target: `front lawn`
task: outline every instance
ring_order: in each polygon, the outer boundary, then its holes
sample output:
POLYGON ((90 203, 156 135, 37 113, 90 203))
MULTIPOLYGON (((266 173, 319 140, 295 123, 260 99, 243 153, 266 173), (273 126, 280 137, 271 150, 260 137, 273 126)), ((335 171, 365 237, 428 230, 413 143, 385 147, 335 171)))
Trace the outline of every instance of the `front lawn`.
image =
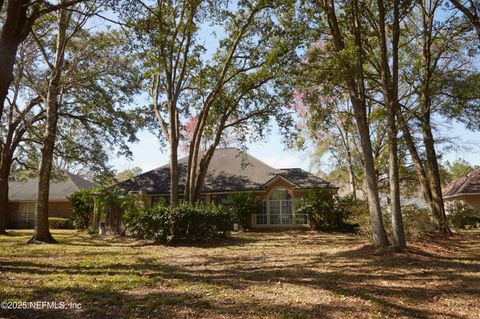
POLYGON ((33 310, 0 310, 0 317, 134 318, 403 318, 478 318, 480 314, 480 231, 465 232, 450 239, 438 239, 433 243, 413 243, 408 253, 376 255, 360 236, 303 232, 241 233, 233 235, 231 239, 193 246, 162 246, 128 238, 92 236, 74 231, 53 230, 53 235, 61 243, 53 245, 25 245, 31 231, 11 231, 9 236, 0 237, 0 300, 81 303, 81 309, 33 310))

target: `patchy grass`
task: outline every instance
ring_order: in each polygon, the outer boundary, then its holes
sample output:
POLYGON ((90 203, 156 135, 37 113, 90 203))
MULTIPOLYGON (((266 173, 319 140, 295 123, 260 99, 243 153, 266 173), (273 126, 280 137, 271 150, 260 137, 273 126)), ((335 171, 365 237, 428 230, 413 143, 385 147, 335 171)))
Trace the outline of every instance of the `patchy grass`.
POLYGON ((411 244, 409 251, 401 254, 390 252, 377 256, 361 237, 341 234, 321 234, 313 232, 271 232, 234 234, 231 239, 195 246, 162 246, 129 238, 92 236, 74 231, 53 230, 54 237, 61 243, 53 245, 25 245, 31 231, 11 231, 9 236, 0 237, 0 300, 21 301, 48 301, 81 303, 81 309, 0 310, 0 317, 35 318, 49 317, 62 318, 281 318, 480 318, 480 231, 468 231, 450 238, 411 244))

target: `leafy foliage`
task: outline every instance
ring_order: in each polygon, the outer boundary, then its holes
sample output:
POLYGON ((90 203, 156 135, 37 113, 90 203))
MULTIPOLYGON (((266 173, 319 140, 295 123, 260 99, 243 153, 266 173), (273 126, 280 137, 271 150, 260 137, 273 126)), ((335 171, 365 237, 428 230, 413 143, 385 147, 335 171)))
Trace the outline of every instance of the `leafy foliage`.
POLYGON ((137 210, 141 208, 139 204, 139 199, 136 195, 130 194, 125 194, 117 188, 108 188, 102 190, 100 194, 97 197, 97 202, 98 208, 100 215, 104 217, 110 212, 116 210, 122 212, 122 217, 128 220, 137 213, 137 210))
MULTIPOLYGON (((65 76, 59 83, 62 94, 59 100, 58 128, 54 154, 54 167, 87 176, 98 182, 112 174, 108 156, 114 151, 119 155, 131 156, 127 142, 136 142, 136 133, 144 124, 141 108, 133 105, 134 97, 138 92, 140 84, 134 58, 125 50, 127 40, 121 32, 110 30, 98 30, 79 27, 69 39, 66 49, 65 67, 61 70, 65 76)), ((47 81, 55 56, 56 33, 52 29, 51 16, 45 16, 38 21, 33 31, 37 38, 28 38, 22 48, 23 59, 18 78, 22 80, 19 86, 19 95, 32 96, 39 100, 38 105, 31 110, 32 116, 41 115, 44 110, 44 102, 36 96, 46 96, 47 81)), ((37 121, 29 123, 25 142, 18 145, 20 149, 16 161, 21 163, 20 168, 28 171, 31 175, 35 175, 40 155, 39 140, 45 128, 45 124, 41 117, 37 121)), ((74 14, 74 20, 80 19, 81 15, 74 14)))
POLYGON ((80 190, 72 194, 68 199, 71 205, 72 221, 74 226, 78 229, 89 229, 94 213, 94 209, 95 199, 93 195, 94 189, 83 189, 85 190, 80 190))
POLYGON ((449 217, 449 221, 453 227, 458 228, 466 229, 475 227, 479 227, 480 223, 480 212, 477 211, 466 205, 459 202, 455 202, 452 210, 452 214, 447 217, 449 217))
POLYGON ((461 158, 457 159, 451 163, 448 161, 445 162, 446 173, 445 180, 447 182, 449 182, 457 178, 463 177, 465 176, 474 170, 474 166, 465 160, 461 158))
MULTIPOLYGON (((414 205, 406 205, 401 207, 403 219, 405 238, 410 241, 421 239, 431 236, 437 232, 437 229, 436 225, 429 215, 428 210, 424 208, 420 208, 414 205)), ((387 226, 390 237, 392 237, 391 230, 391 215, 388 210, 384 210, 384 221, 387 226)))
POLYGON ((136 237, 164 242, 186 242, 209 238, 224 237, 228 235, 231 229, 234 217, 231 211, 219 205, 207 205, 200 203, 196 204, 190 203, 183 203, 176 206, 170 206, 158 205, 151 208, 139 209, 135 215, 131 216, 127 225, 128 230, 136 237))
POLYGON ((301 199, 297 207, 297 212, 309 214, 308 215, 316 230, 329 231, 355 231, 358 225, 348 223, 347 220, 351 213, 348 209, 351 201, 350 198, 340 199, 336 199, 330 191, 320 189, 316 189, 308 192, 306 196, 301 199))
POLYGON ((246 193, 235 193, 230 196, 231 200, 231 209, 235 217, 235 219, 240 225, 243 229, 247 229, 252 215, 259 210, 261 204, 260 200, 256 194, 252 192, 246 193))
POLYGON ((74 225, 72 224, 71 220, 66 218, 61 218, 51 217, 49 218, 48 219, 49 223, 49 227, 52 229, 72 229, 74 225))

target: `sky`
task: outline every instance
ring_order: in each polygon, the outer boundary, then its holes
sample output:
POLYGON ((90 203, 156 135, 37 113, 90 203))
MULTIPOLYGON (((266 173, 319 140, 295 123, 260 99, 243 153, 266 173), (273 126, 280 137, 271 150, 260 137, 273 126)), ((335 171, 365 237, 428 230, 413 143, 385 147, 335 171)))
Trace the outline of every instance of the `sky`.
MULTIPOLYGON (((308 157, 308 152, 303 152, 287 149, 282 142, 282 137, 279 133, 275 125, 271 133, 267 136, 265 141, 247 144, 249 154, 265 162, 271 166, 277 168, 292 168, 296 167, 308 170, 310 165, 308 157)), ((119 171, 135 167, 140 167, 145 172, 168 163, 168 149, 160 149, 160 145, 157 137, 150 133, 146 132, 142 132, 139 136, 139 142, 134 144, 130 144, 131 150, 133 154, 132 160, 129 160, 124 157, 117 157, 112 159, 111 162, 115 169, 119 171)))
MULTIPOLYGON (((265 162, 275 168, 301 168, 305 170, 310 171, 309 151, 299 151, 288 149, 282 142, 282 137, 274 124, 272 132, 261 142, 247 144, 249 154, 265 162)), ((146 132, 139 133, 139 142, 134 144, 130 144, 133 155, 131 160, 121 157, 112 158, 111 163, 115 169, 119 171, 135 167, 139 167, 145 172, 168 163, 168 149, 160 150, 160 144, 157 137, 150 133, 146 132)), ((480 165, 480 132, 473 132, 466 130, 462 124, 458 123, 442 123, 441 130, 437 132, 437 137, 449 137, 457 144, 463 147, 443 153, 442 161, 453 161, 461 157, 473 165, 480 165)), ((331 158, 325 157, 321 166, 321 170, 327 173, 330 167, 331 158)))
MULTIPOLYGON (((309 152, 305 151, 289 150, 282 142, 282 138, 277 127, 273 123, 271 132, 264 141, 260 142, 247 144, 249 154, 259 159, 276 168, 292 168, 297 167, 310 171, 310 165, 309 152)), ((438 149, 442 154, 442 161, 452 161, 461 158, 469 162, 474 165, 480 165, 480 132, 472 132, 466 129, 462 123, 449 123, 439 119, 438 131, 434 135, 439 139, 449 138, 454 144, 462 146, 460 148, 450 149, 438 149)), ((141 132, 138 136, 139 142, 134 144, 130 144, 133 155, 132 159, 121 157, 112 156, 110 163, 118 172, 127 169, 135 167, 139 167, 145 172, 168 163, 168 148, 161 149, 158 138, 151 133, 147 132, 141 132)), ((210 57, 218 45, 219 38, 225 35, 220 28, 206 25, 202 25, 199 36, 200 41, 206 48, 206 58, 210 57)), ((332 161, 327 155, 321 162, 320 169, 325 172, 329 171, 332 161)), ((148 101, 144 101, 146 105, 148 101)))

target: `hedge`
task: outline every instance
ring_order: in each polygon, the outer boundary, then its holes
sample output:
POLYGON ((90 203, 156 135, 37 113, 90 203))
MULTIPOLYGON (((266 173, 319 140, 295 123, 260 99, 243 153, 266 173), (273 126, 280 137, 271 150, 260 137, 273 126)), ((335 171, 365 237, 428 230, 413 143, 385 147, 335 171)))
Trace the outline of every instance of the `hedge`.
POLYGON ((209 205, 201 204, 183 203, 176 206, 168 206, 158 205, 152 208, 139 209, 133 216, 129 216, 127 223, 127 228, 132 235, 136 237, 164 242, 186 242, 204 239, 228 236, 233 224, 234 217, 232 211, 221 206, 213 204, 209 205))

